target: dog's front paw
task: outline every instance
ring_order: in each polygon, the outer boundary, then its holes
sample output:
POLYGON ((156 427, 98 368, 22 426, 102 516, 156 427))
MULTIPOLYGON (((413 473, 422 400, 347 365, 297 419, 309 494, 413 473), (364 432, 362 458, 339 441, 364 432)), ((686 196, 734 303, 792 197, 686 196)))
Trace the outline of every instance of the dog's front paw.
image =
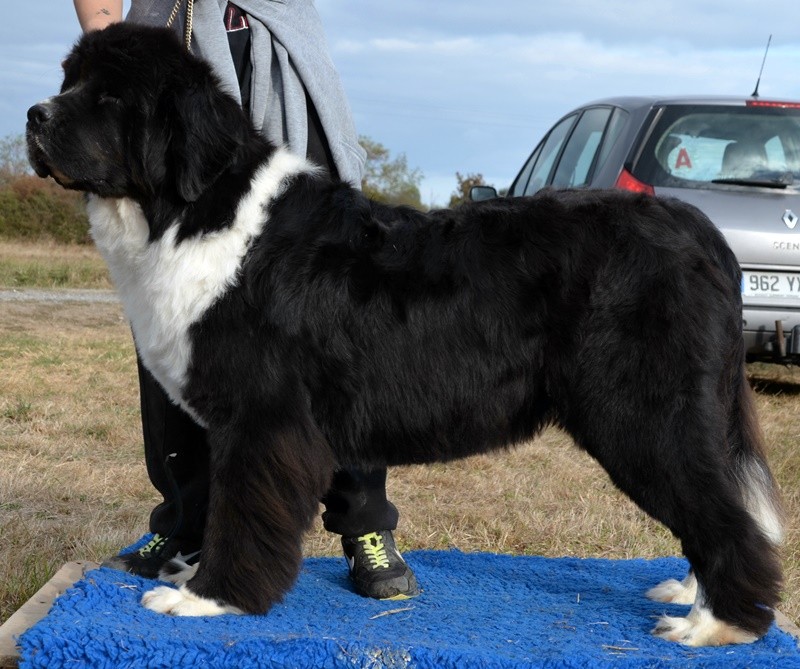
POLYGON ((142 605, 155 612, 179 616, 216 616, 226 614, 239 614, 244 613, 239 609, 229 605, 222 605, 213 600, 201 597, 191 592, 184 584, 178 589, 166 586, 159 586, 145 593, 142 597, 142 605))

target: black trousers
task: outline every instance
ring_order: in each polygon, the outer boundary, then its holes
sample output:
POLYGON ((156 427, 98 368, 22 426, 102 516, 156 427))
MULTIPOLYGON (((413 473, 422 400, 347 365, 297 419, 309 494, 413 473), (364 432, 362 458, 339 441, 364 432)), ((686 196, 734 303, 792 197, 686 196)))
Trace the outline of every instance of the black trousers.
MULTIPOLYGON (((150 519, 150 531, 165 535, 169 534, 182 540, 188 548, 199 548, 202 541, 208 501, 209 479, 209 453, 205 430, 196 424, 188 414, 171 402, 161 387, 138 360, 145 457, 149 479, 164 498, 153 510, 150 519)), ((331 488, 321 501, 326 507, 322 515, 324 527, 329 531, 345 536, 359 536, 376 530, 395 530, 398 519, 397 508, 387 500, 385 486, 387 473, 385 468, 368 471, 344 469, 335 472, 331 488)), ((306 94, 308 117, 308 136, 307 157, 337 177, 337 172, 322 125, 310 97, 306 94)), ((244 109, 249 108, 251 74, 249 30, 228 33, 232 56, 239 80, 244 109)))

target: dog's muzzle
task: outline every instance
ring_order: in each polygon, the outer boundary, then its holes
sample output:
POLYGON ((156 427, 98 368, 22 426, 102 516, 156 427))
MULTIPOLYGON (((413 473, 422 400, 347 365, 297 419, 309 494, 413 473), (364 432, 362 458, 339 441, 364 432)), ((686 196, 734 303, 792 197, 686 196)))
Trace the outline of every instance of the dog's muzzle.
POLYGON ((50 175, 52 171, 47 160, 47 154, 44 148, 42 138, 53 117, 53 105, 49 101, 44 101, 30 107, 27 114, 26 137, 29 161, 37 175, 44 178, 50 175))

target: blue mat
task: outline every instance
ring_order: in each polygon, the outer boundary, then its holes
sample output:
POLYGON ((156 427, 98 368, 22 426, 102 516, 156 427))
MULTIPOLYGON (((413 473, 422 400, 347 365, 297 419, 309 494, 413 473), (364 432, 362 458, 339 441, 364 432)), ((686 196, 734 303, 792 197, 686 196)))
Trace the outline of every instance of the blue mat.
POLYGON ((619 667, 772 668, 800 668, 800 652, 794 638, 774 627, 765 638, 752 645, 693 650, 652 637, 649 632, 659 614, 685 615, 688 607, 650 602, 643 593, 661 580, 684 577, 687 563, 677 558, 620 561, 595 559, 520 557, 491 554, 466 554, 456 551, 414 551, 406 555, 424 590, 421 596, 410 600, 381 602, 360 597, 351 590, 342 558, 306 558, 300 579, 284 601, 265 616, 226 616, 214 618, 174 618, 147 611, 138 604, 142 593, 156 586, 154 582, 104 568, 90 572, 58 600, 46 618, 20 636, 21 667, 73 667, 173 669, 184 667, 245 669, 259 667, 294 669, 418 668, 489 669, 529 667, 568 668, 619 667))

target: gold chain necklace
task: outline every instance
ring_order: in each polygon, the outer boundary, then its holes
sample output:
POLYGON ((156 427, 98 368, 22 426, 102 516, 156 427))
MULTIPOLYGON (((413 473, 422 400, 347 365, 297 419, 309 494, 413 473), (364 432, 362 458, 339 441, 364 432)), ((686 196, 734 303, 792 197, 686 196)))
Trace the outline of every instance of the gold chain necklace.
MULTIPOLYGON (((193 11, 193 0, 186 0, 187 4, 186 13, 186 19, 184 29, 184 42, 187 50, 190 50, 191 46, 192 31, 193 11)), ((184 0, 176 0, 166 25, 167 27, 171 27, 178 13, 180 7, 184 0)))

